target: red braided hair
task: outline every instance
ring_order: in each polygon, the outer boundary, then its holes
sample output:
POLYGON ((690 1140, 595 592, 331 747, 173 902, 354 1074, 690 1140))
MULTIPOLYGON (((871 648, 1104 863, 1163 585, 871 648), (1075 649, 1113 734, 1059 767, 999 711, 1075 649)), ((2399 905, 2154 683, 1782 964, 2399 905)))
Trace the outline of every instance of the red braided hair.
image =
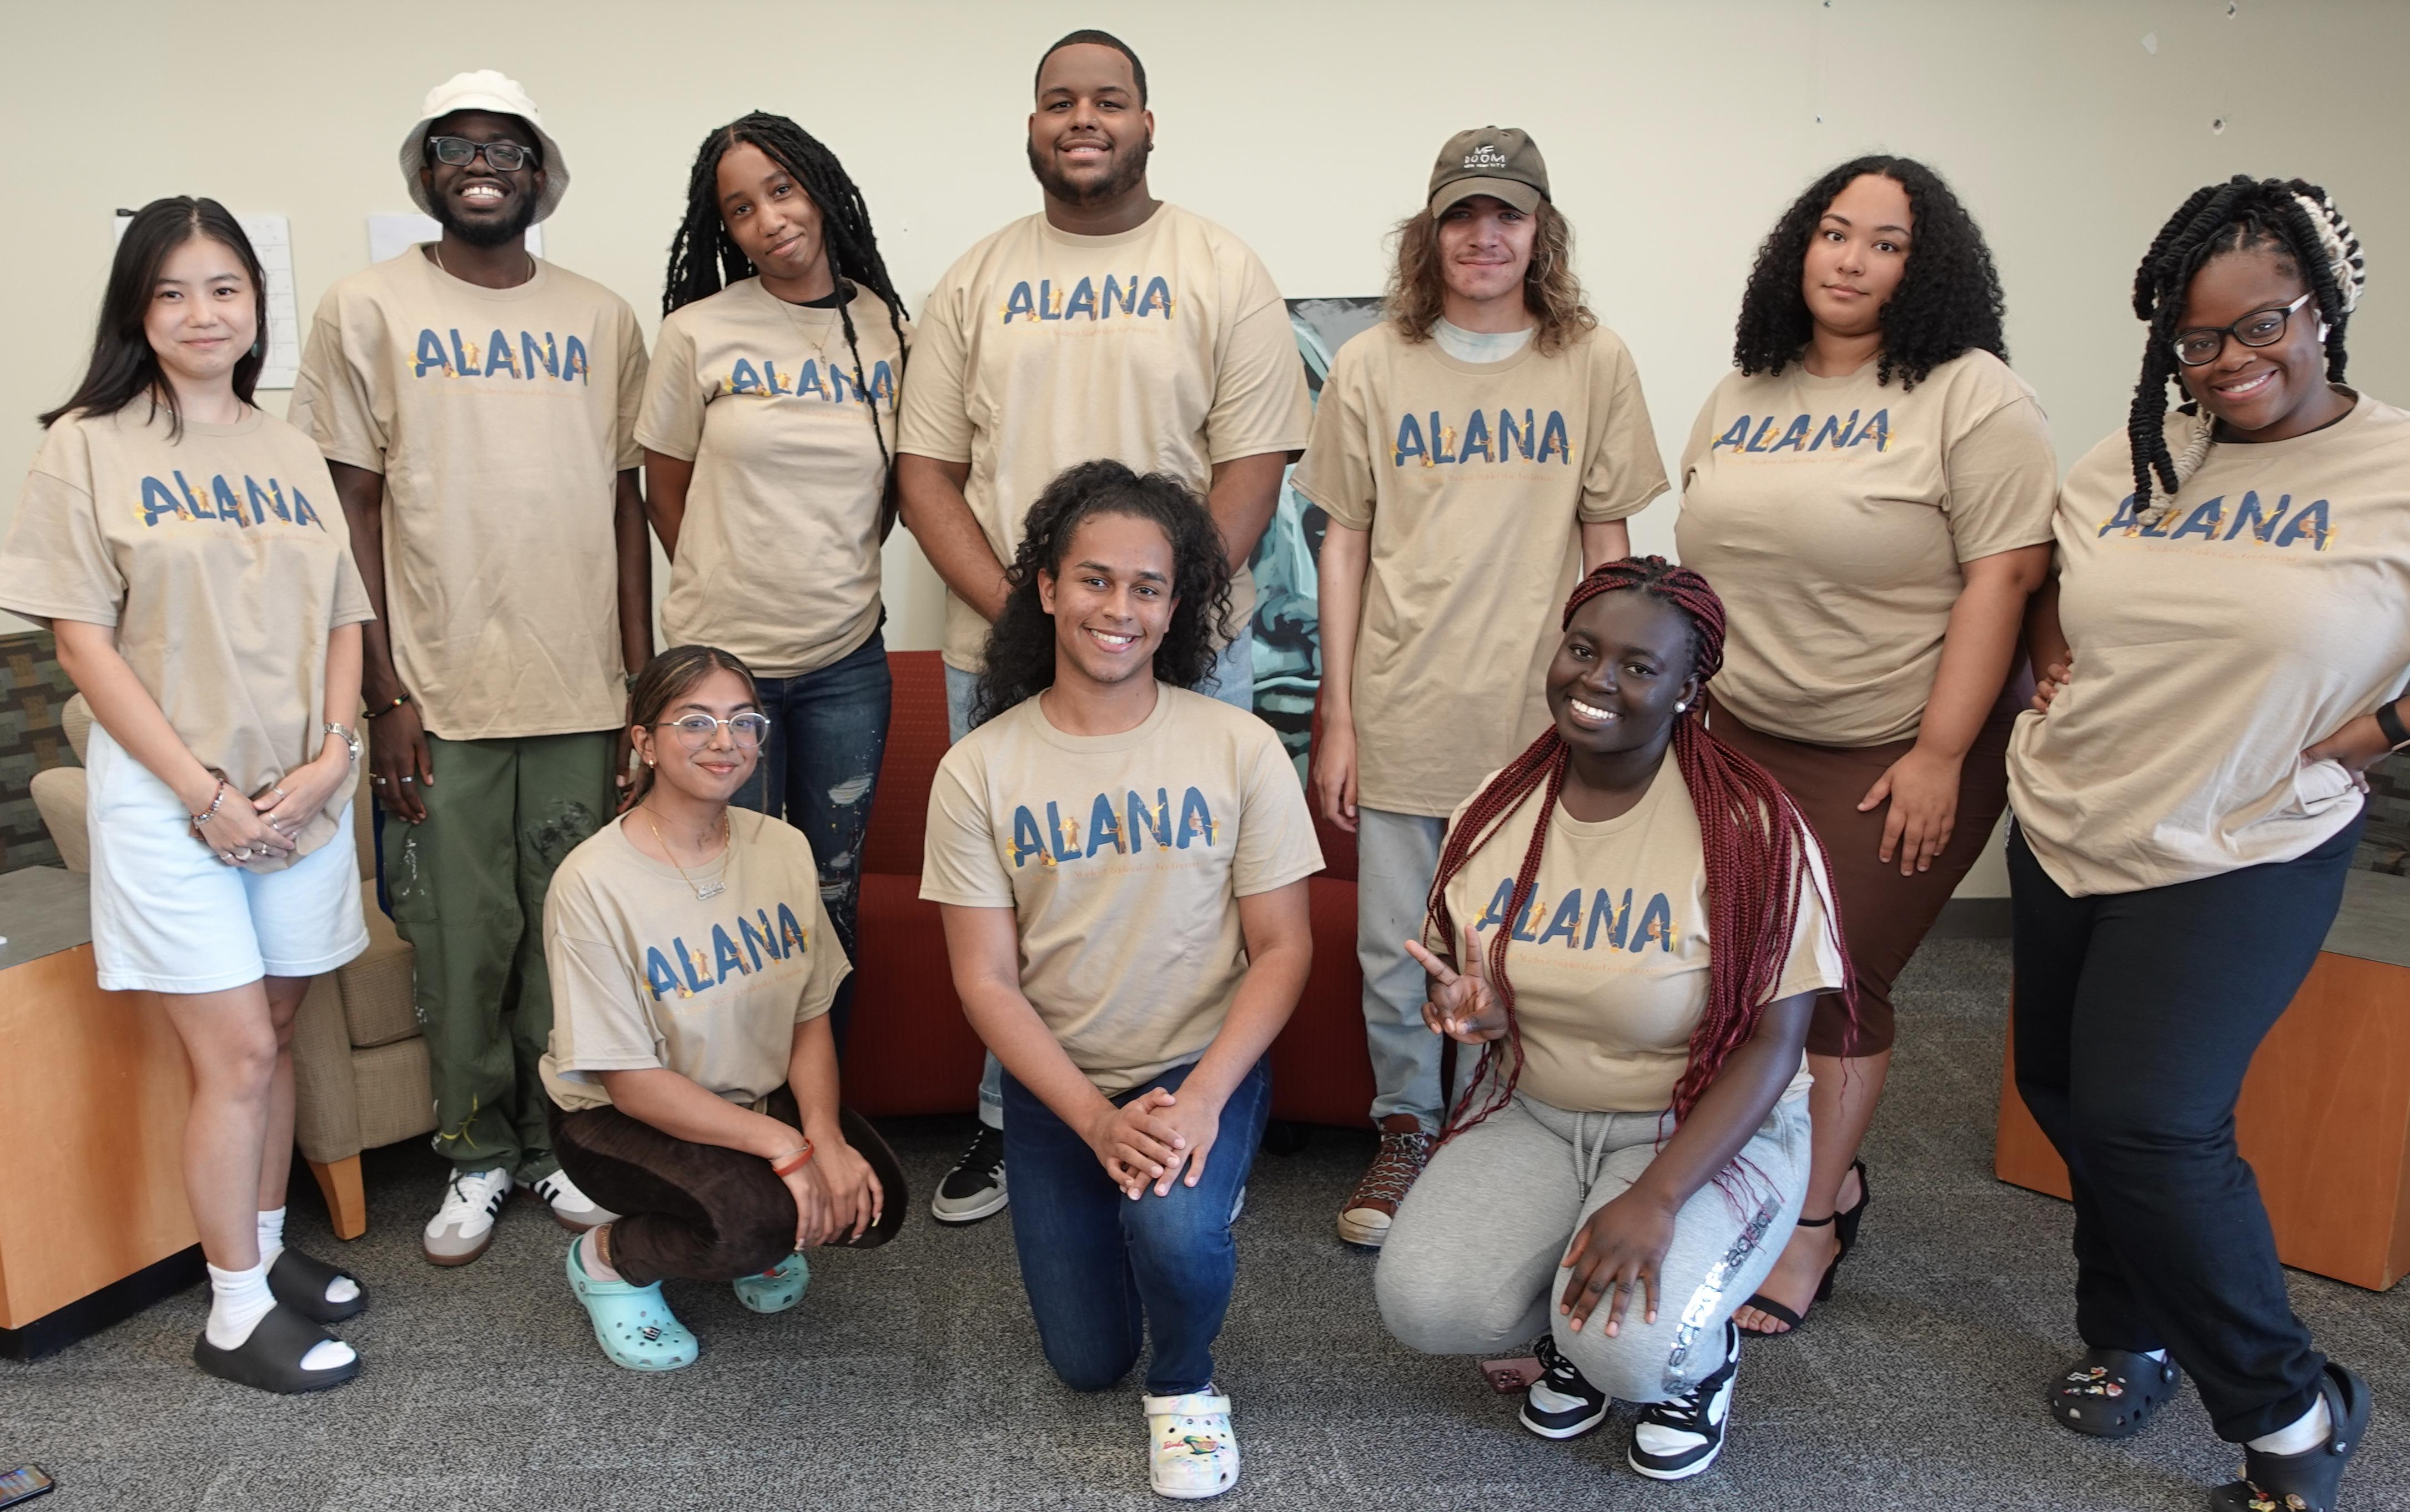
MULTIPOLYGON (((1670 746, 1701 826, 1711 954, 1707 1003, 1691 1042, 1688 1066, 1673 1093, 1671 1113, 1677 1125, 1712 1083, 1725 1060, 1753 1036, 1783 969, 1806 886, 1812 825, 1767 770, 1717 739, 1691 714, 1677 717, 1670 746)), ((1456 965, 1459 934, 1445 894, 1450 880, 1535 791, 1545 795, 1504 917, 1518 919, 1535 891, 1550 814, 1559 801, 1569 763, 1569 751, 1552 724, 1476 795, 1445 837, 1428 903, 1428 929, 1442 945, 1436 952, 1456 965)), ((1722 603, 1701 574, 1652 555, 1604 564, 1577 583, 1564 607, 1561 629, 1588 601, 1606 592, 1632 589, 1676 606, 1691 622, 1694 674, 1704 685, 1720 667, 1727 622, 1722 603)), ((1507 1016, 1507 1034, 1485 1047, 1469 1089, 1489 1078, 1502 1043, 1511 1058, 1487 1100, 1475 1111, 1470 1091, 1445 1131, 1450 1138, 1507 1106, 1525 1062, 1507 958, 1513 930, 1502 927, 1487 949, 1489 978, 1507 1016)), ((1836 949, 1847 959, 1837 911, 1832 919, 1836 949)), ((1854 986, 1844 994, 1854 1010, 1854 986)))

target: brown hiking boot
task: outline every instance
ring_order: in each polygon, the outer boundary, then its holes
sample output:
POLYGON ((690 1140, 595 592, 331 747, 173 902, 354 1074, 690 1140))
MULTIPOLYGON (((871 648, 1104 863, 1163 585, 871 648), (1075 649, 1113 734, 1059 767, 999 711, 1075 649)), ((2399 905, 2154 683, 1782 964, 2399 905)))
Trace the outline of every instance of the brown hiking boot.
POLYGON ((1422 1131, 1418 1119, 1414 1114, 1392 1114, 1383 1120, 1379 1153, 1339 1214, 1338 1230, 1343 1243, 1373 1250, 1382 1247, 1399 1206, 1427 1163, 1434 1137, 1422 1131))

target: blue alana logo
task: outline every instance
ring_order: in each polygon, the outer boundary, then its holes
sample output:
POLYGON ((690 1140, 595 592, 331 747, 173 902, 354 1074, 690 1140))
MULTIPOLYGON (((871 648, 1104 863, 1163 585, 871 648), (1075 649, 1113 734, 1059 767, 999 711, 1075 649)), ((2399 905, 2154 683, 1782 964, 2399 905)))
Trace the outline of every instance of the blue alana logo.
POLYGON ((2246 490, 2229 515, 2227 496, 2211 498, 2190 510, 2180 523, 2174 525, 2172 510, 2147 523, 2135 507, 2135 496, 2129 492, 2120 502, 2114 514, 2098 529, 2097 539, 2117 531, 2130 537, 2171 541, 2195 538, 2222 545, 2244 539, 2250 544, 2286 549, 2308 541, 2314 553, 2325 551, 2331 538, 2328 499, 2318 499, 2293 511, 2291 494, 2279 495, 2272 510, 2264 505, 2258 490, 2246 490))
POLYGON ((515 352, 507 333, 494 328, 482 345, 473 341, 464 341, 460 329, 449 328, 449 344, 431 328, 423 328, 417 339, 413 375, 421 379, 435 371, 455 378, 501 375, 531 382, 539 376, 582 385, 589 382, 589 358, 587 345, 574 333, 560 342, 550 330, 541 334, 521 330, 515 352))

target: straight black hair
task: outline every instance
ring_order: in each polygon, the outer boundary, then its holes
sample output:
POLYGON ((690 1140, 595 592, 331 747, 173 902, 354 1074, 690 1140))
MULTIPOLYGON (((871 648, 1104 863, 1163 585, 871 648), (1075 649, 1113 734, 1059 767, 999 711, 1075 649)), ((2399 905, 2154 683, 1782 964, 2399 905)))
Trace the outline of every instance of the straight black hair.
POLYGON ((138 398, 149 398, 153 416, 163 405, 170 416, 170 437, 181 438, 181 414, 173 385, 167 382, 144 328, 147 313, 167 258, 189 240, 206 236, 236 253, 254 288, 257 337, 251 350, 237 360, 232 376, 235 395, 250 405, 264 363, 269 327, 265 275, 259 259, 238 221, 219 202, 206 197, 172 196, 152 201, 135 213, 118 245, 105 294, 87 371, 71 399, 36 417, 45 429, 69 414, 113 415, 138 398))

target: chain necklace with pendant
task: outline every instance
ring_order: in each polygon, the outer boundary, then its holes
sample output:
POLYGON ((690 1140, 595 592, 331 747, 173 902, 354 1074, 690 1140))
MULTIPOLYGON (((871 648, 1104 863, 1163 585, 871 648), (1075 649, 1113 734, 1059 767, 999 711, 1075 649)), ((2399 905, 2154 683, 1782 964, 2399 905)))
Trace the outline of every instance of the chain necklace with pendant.
POLYGON ((646 815, 648 827, 673 865, 693 892, 698 900, 708 900, 726 892, 725 873, 733 843, 733 831, 724 808, 721 826, 723 840, 721 876, 712 879, 707 886, 699 885, 677 859, 647 808, 646 815))

